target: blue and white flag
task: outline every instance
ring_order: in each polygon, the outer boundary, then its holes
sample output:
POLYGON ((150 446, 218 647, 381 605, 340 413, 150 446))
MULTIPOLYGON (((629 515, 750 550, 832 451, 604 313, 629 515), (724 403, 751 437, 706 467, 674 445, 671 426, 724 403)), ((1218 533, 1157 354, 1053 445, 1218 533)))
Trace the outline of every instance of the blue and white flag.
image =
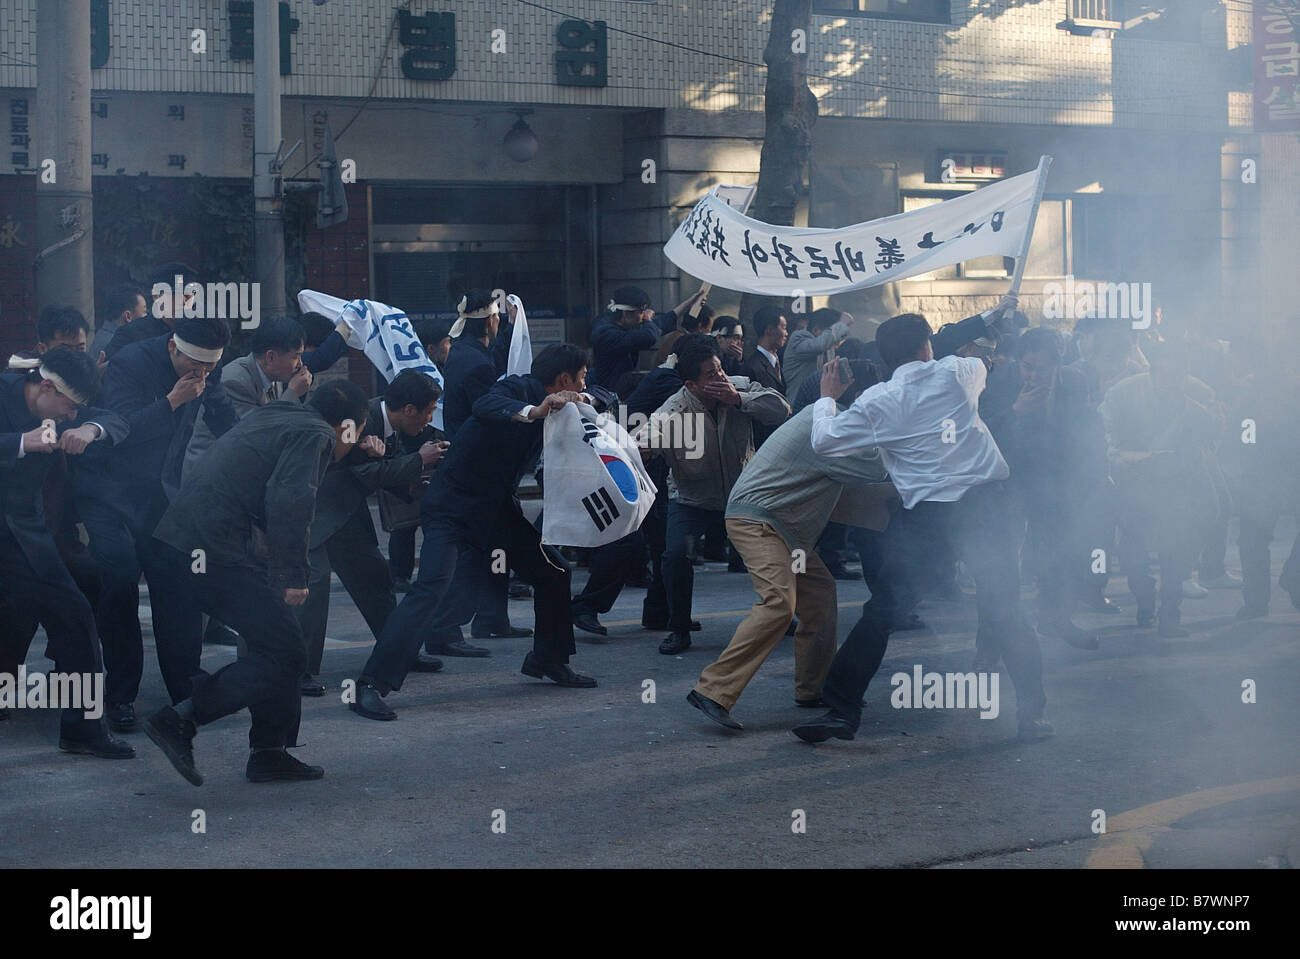
MULTIPOLYGON (((362 350, 389 383, 403 370, 412 369, 430 376, 444 390, 444 383, 441 375, 425 351, 405 312, 397 308, 372 300, 345 300, 312 290, 302 290, 296 299, 302 312, 317 312, 337 323, 344 322, 350 331, 346 341, 350 347, 362 350)), ((434 428, 443 429, 443 403, 440 397, 433 419, 434 428)))

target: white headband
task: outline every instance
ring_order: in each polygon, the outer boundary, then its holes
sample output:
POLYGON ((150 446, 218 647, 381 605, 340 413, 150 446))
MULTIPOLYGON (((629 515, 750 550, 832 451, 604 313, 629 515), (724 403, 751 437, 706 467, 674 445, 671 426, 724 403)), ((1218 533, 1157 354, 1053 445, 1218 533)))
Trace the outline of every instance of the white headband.
POLYGON ((38 357, 23 357, 14 353, 10 358, 8 364, 9 369, 14 370, 35 369, 39 366, 41 361, 38 357))
POLYGON ((84 405, 89 398, 70 387, 62 377, 50 370, 42 364, 39 368, 39 375, 44 379, 51 381, 60 393, 79 405, 84 405))
POLYGON ((466 320, 472 318, 484 318, 500 312, 495 300, 485 307, 469 312, 464 311, 467 305, 467 297, 463 295, 457 307, 458 317, 448 334, 452 338, 458 338, 463 332, 466 320))
POLYGON ((190 358, 203 363, 218 363, 223 355, 223 348, 208 349, 191 344, 184 340, 178 335, 173 333, 172 338, 178 350, 190 358))
POLYGON ((649 307, 640 308, 624 304, 619 304, 611 300, 606 308, 608 312, 628 311, 639 312, 643 309, 648 309, 649 307))

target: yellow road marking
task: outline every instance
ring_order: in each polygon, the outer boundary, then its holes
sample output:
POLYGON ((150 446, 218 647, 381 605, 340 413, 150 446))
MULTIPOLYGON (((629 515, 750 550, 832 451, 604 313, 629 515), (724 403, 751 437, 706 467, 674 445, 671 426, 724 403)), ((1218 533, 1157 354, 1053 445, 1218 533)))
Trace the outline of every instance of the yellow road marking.
POLYGON ((1150 849, 1157 838, 1170 830, 1172 824, 1194 813, 1243 799, 1290 791, 1300 791, 1300 775, 1250 782, 1203 790, 1163 800, 1108 818, 1106 833, 1100 838, 1098 846, 1087 859, 1084 868, 1144 868, 1143 853, 1150 849))

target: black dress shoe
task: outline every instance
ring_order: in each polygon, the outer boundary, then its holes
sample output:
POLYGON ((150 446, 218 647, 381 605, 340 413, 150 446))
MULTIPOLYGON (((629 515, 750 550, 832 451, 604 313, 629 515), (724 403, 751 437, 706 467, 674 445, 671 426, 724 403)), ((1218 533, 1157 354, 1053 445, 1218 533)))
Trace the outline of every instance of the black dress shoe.
POLYGON ((474 625, 471 629, 471 638, 524 638, 533 636, 533 630, 528 628, 509 626, 502 628, 487 629, 474 625))
POLYGON ((1139 603, 1136 615, 1136 622, 1139 627, 1148 628, 1156 624, 1156 614, 1153 606, 1149 606, 1139 603))
POLYGON ((674 632, 664 639, 659 646, 658 650, 661 654, 668 655, 676 655, 690 648, 691 644, 691 639, 688 633, 674 632))
POLYGON ((362 683, 357 686, 355 702, 348 704, 351 710, 367 718, 380 721, 388 721, 397 719, 397 714, 387 705, 377 689, 367 683, 362 683))
POLYGON ((797 707, 806 708, 828 708, 828 704, 820 697, 813 699, 800 699, 796 698, 794 701, 797 707))
POLYGON ((549 678, 560 686, 576 688, 589 688, 597 686, 595 678, 575 673, 567 664, 544 663, 537 659, 531 651, 526 656, 521 670, 522 674, 535 678, 549 678))
POLYGON ((832 711, 819 718, 803 723, 793 728, 792 732, 803 741, 811 743, 820 743, 833 737, 846 740, 852 740, 855 735, 855 730, 847 721, 837 716, 832 711))
POLYGON ((104 723, 96 723, 88 729, 84 728, 75 732, 71 731, 61 731, 59 746, 61 750, 72 753, 90 755, 106 759, 125 759, 134 758, 135 752, 134 747, 113 737, 104 723))
POLYGON ((111 730, 118 732, 131 732, 137 728, 137 719, 132 703, 109 705, 104 715, 111 730))
POLYGON ((474 646, 462 640, 443 644, 435 650, 441 656, 472 658, 483 658, 491 656, 491 652, 488 648, 474 646))
POLYGON ((318 780, 324 777, 324 767, 309 765, 298 760, 283 749, 260 749, 251 753, 246 768, 246 777, 253 782, 318 780))
POLYGON ((691 632, 698 632, 702 630, 702 625, 699 621, 691 620, 688 625, 688 630, 691 632))
POLYGON ((203 777, 195 767, 192 743, 197 731, 194 723, 181 718, 172 707, 168 706, 149 716, 144 722, 144 730, 150 739, 160 748, 176 770, 188 781, 197 787, 203 784, 203 777))
POLYGON ((327 688, 322 684, 318 682, 311 676, 304 676, 300 684, 300 692, 302 696, 315 698, 324 697, 327 688))
POLYGON ((709 719, 722 727, 734 730, 740 730, 744 728, 740 722, 732 718, 729 711, 719 703, 693 690, 686 697, 689 703, 699 710, 709 719))
POLYGON ((910 613, 893 621, 890 627, 891 631, 908 631, 926 629, 925 621, 915 613, 910 613))
POLYGON ((590 612, 584 612, 574 616, 572 621, 575 628, 600 636, 606 636, 608 633, 608 629, 598 621, 597 614, 590 612))
POLYGON ((1054 735, 1054 730, 1048 719, 1040 718, 1018 725, 1017 740, 1021 742, 1035 742, 1043 740, 1054 735))
POLYGON ((512 582, 508 588, 508 595, 510 599, 521 600, 533 598, 533 592, 532 587, 525 583, 519 582, 512 582))
POLYGON ((427 656, 422 653, 418 653, 416 658, 410 668, 410 672, 431 673, 435 673, 443 670, 444 664, 442 660, 432 656, 427 656))

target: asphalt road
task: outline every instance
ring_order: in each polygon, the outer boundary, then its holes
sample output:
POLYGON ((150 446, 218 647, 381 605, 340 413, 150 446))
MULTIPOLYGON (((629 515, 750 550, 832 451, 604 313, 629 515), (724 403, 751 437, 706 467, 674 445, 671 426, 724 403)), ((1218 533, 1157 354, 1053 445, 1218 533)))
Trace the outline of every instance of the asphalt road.
MULTIPOLYGON (((788 731, 810 713, 793 705, 793 644, 783 641, 733 710, 747 728, 737 735, 710 724, 684 700, 700 671, 722 650, 753 599, 748 577, 712 563, 697 570, 696 613, 706 626, 690 651, 672 658, 656 652, 661 635, 639 629, 641 590, 628 589, 605 621, 612 629, 607 645, 580 644, 573 666, 600 679, 596 690, 566 690, 519 674, 529 640, 490 640, 492 659, 450 659, 441 675, 414 675, 389 701, 401 714, 395 723, 366 721, 341 705, 338 689, 364 662, 370 637, 348 598, 336 584, 323 679, 333 690, 325 699, 305 700, 301 758, 325 766, 326 779, 311 783, 255 785, 245 781, 247 713, 202 728, 195 753, 208 782, 198 789, 183 781, 143 734, 131 735, 138 758, 114 763, 57 752, 57 714, 26 710, 0 725, 0 866, 256 867, 260 866, 945 867, 1288 867, 1300 861, 1300 613, 1276 590, 1268 619, 1236 623, 1240 592, 1226 589, 1183 604, 1190 638, 1161 639, 1133 624, 1134 603, 1118 577, 1110 587, 1124 614, 1078 616, 1079 624, 1102 630, 1101 650, 1087 653, 1044 639, 1045 683, 1056 737, 1040 744, 1017 744, 1010 681, 1003 675, 1001 716, 985 721, 975 711, 894 709, 888 677, 913 670, 966 671, 973 651, 974 602, 927 602, 920 610, 928 629, 894 634, 856 740, 809 746, 788 731), (1256 702, 1243 703, 1243 680, 1254 680, 1256 702), (655 702, 644 702, 645 680, 654 680, 655 702)), ((862 582, 839 583, 841 640, 868 593, 862 582)), ((149 655, 138 710, 142 715, 166 702, 154 658, 149 655)), ((1288 521, 1273 548, 1278 567, 1296 529, 1288 521)), ((511 601, 514 623, 531 626, 531 602, 511 601)), ((233 652, 208 647, 204 667, 217 669, 233 652)), ((48 669, 39 637, 28 668, 48 669)))

